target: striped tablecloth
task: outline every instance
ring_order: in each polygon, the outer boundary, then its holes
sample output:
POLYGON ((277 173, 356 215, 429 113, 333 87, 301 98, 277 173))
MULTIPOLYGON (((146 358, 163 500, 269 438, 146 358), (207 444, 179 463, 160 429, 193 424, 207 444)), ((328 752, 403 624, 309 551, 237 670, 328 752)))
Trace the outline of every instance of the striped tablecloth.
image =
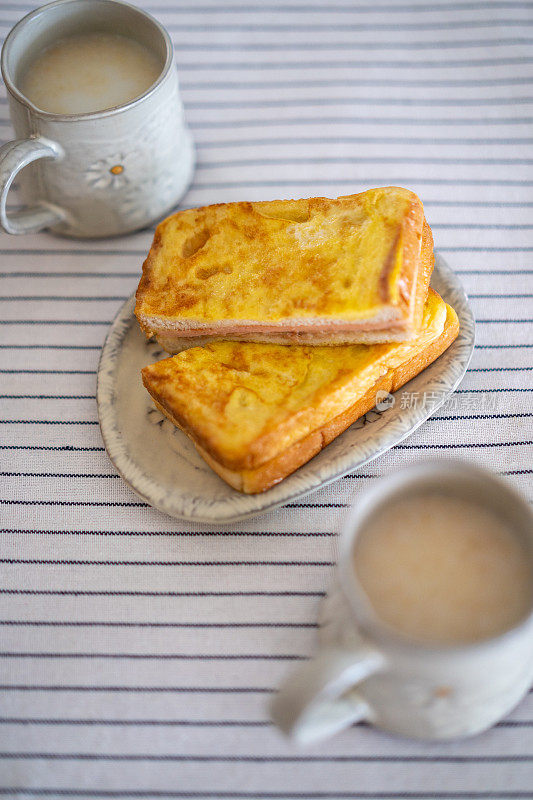
MULTIPOLYGON (((156 0, 142 3, 168 27, 175 43, 187 116, 198 146, 199 167, 184 206, 232 200, 343 194, 392 183, 411 187, 422 196, 438 249, 455 268, 470 295, 477 322, 478 343, 472 365, 456 396, 403 444, 364 469, 303 500, 260 518, 218 530, 172 520, 141 503, 116 474, 104 451, 96 419, 95 374, 100 348, 115 312, 134 289, 152 232, 91 244, 46 236, 1 237, 0 388, 1 425, 0 680, 0 796, 109 798, 303 798, 533 798, 533 694, 492 731, 468 741, 441 745, 399 740, 360 726, 303 753, 287 744, 268 722, 265 703, 284 674, 315 648, 317 608, 331 578, 336 555, 336 535, 348 503, 380 475, 424 457, 462 457, 494 469, 531 498, 532 451, 533 287, 533 3, 520 0, 225 0, 156 0)), ((1 35, 33 5, 1 0, 1 35)), ((0 101, 0 137, 12 136, 4 93, 0 101)))

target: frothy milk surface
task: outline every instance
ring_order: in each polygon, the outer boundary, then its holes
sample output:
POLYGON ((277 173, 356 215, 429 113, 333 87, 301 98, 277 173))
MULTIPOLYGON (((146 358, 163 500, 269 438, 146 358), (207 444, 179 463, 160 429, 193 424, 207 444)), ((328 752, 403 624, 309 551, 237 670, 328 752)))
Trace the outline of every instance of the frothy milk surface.
POLYGON ((436 494, 410 497, 390 504, 372 519, 359 536, 354 551, 354 564, 357 577, 378 616, 399 631, 415 639, 446 644, 474 641, 497 635, 517 623, 531 607, 533 591, 531 565, 526 546, 498 517, 481 507, 460 499, 436 494))
POLYGON ((157 79, 161 71, 160 63, 153 53, 136 41, 120 35, 94 32, 64 38, 44 50, 31 64, 22 78, 20 85, 21 91, 31 102, 43 111, 62 114, 88 113, 102 110, 127 103, 144 93, 157 79))

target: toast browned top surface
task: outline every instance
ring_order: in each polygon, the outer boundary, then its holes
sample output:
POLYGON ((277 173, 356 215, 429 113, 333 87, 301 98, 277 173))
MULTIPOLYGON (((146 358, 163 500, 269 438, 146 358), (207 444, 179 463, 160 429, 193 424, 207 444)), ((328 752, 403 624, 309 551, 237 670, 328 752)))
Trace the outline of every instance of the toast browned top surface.
MULTIPOLYGON (((395 187, 386 187, 336 199, 317 198, 256 203, 239 202, 188 210, 172 215, 158 226, 138 290, 136 313, 145 331, 162 329, 205 330, 224 323, 263 325, 326 323, 366 321, 370 324, 403 323, 413 317, 424 220, 422 203, 412 191, 395 187)), ((426 290, 429 278, 423 278, 426 290)))
POLYGON ((218 342, 191 349, 147 367, 142 371, 144 384, 157 402, 161 404, 184 430, 219 462, 231 469, 249 469, 263 463, 349 407, 385 373, 412 359, 442 334, 448 315, 456 313, 431 289, 425 306, 422 326, 416 337, 408 342, 366 345, 311 346, 218 342))

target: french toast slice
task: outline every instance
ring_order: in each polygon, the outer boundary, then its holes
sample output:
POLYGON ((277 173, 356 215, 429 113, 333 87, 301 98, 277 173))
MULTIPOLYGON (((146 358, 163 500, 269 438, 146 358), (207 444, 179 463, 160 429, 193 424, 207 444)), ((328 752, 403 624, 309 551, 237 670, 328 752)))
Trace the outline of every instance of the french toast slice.
POLYGON ((170 353, 215 340, 315 344, 365 343, 407 340, 418 330, 434 261, 432 236, 419 198, 411 190, 395 187, 385 187, 335 199, 318 198, 250 203, 222 204, 179 212, 158 225, 137 292, 136 316, 147 336, 156 336, 162 347, 170 353))
POLYGON ((190 349, 142 369, 143 382, 158 408, 191 438, 200 454, 221 477, 235 488, 246 493, 257 493, 270 488, 311 458, 375 404, 377 390, 395 391, 436 359, 456 338, 459 328, 457 314, 430 288, 424 310, 422 324, 415 338, 408 342, 365 345, 317 346, 218 342, 190 349))

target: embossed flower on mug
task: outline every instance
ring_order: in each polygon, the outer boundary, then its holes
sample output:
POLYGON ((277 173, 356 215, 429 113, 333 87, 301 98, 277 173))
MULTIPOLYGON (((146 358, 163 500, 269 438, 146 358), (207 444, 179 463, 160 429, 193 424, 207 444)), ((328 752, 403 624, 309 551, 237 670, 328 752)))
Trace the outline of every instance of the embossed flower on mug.
POLYGON ((132 156, 121 153, 104 158, 92 163, 85 171, 85 178, 88 184, 94 189, 119 189, 128 185, 130 181, 128 173, 128 162, 131 169, 132 156))

